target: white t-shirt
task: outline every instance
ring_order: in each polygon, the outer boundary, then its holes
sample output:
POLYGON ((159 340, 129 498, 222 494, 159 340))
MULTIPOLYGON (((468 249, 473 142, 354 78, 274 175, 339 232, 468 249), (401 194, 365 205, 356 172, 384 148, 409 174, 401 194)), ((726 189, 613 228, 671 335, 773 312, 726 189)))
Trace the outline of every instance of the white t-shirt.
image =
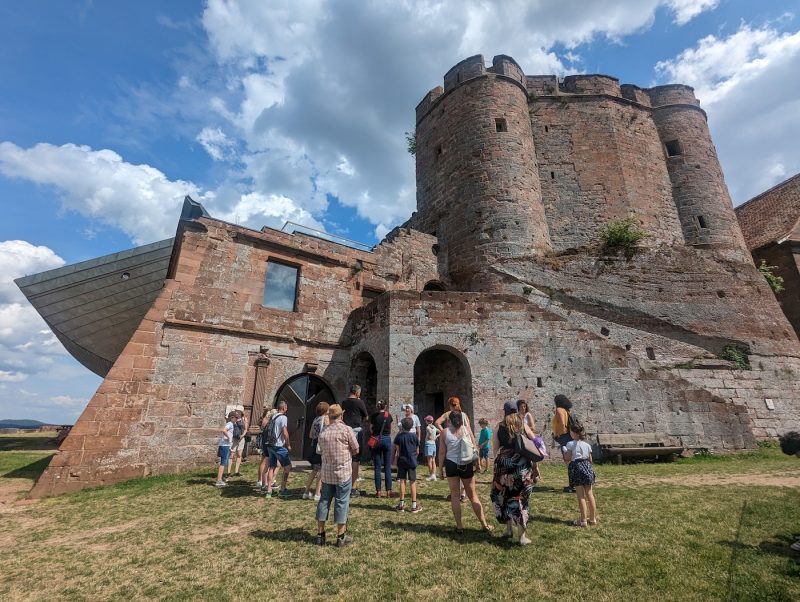
POLYGON ((288 419, 286 414, 277 414, 272 421, 272 426, 275 436, 275 447, 286 447, 286 442, 283 436, 283 430, 288 424, 288 419))
POLYGON ((592 451, 590 444, 584 441, 576 440, 572 440, 566 444, 566 448, 571 454, 571 461, 589 459, 592 451))
POLYGON ((445 436, 446 453, 445 455, 446 459, 458 464, 462 464, 460 456, 461 449, 460 445, 462 438, 469 437, 465 427, 461 427, 461 436, 457 437, 455 436, 449 427, 444 430, 445 436))
POLYGON ((219 440, 219 446, 230 447, 233 435, 233 423, 229 421, 225 426, 225 430, 227 435, 222 435, 219 440))

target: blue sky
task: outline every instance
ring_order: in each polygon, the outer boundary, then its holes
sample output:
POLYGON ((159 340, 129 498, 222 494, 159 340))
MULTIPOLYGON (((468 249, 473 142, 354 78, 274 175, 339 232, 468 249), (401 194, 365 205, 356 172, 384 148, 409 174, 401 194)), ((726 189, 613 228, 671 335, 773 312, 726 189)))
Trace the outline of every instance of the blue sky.
POLYGON ((295 221, 372 244, 414 210, 414 164, 405 149, 404 131, 413 129, 414 106, 454 63, 472 54, 511 54, 528 74, 599 72, 642 86, 674 82, 692 84, 706 111, 735 205, 800 171, 800 77, 800 5, 797 1, 681 0, 514 1, 495 3, 461 0, 388 2, 345 0, 162 2, 0 2, 0 310, 0 418, 30 418, 58 422, 74 422, 100 381, 70 358, 12 283, 13 278, 169 237, 173 234, 184 194, 201 201, 213 216, 257 228, 295 221))

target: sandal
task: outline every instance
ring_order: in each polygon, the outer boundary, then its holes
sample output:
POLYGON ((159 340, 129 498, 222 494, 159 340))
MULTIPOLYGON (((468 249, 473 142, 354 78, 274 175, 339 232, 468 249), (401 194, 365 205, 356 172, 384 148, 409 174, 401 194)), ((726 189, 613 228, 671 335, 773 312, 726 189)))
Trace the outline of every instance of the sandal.
POLYGON ((593 519, 595 520, 588 520, 586 521, 588 525, 595 526, 598 524, 598 518, 593 519))
POLYGON ((485 532, 490 533, 494 531, 494 527, 491 525, 487 524, 482 525, 482 530, 485 532))
POLYGON ((574 520, 571 525, 579 528, 583 528, 587 527, 587 521, 585 520, 574 520))

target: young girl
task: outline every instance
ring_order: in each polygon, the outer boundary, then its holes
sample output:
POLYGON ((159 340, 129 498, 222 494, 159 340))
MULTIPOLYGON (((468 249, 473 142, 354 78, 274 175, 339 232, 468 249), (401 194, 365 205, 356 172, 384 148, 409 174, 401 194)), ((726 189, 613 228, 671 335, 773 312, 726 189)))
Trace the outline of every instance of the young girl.
POLYGON ((439 430, 433 425, 434 420, 433 416, 429 415, 425 417, 426 426, 425 453, 429 475, 428 480, 433 481, 437 480, 436 473, 436 461, 435 459, 437 452, 436 440, 439 436, 439 430))
POLYGON ((596 504, 592 486, 596 478, 592 466, 592 459, 591 446, 584 440, 586 435, 585 428, 576 424, 570 432, 572 440, 565 445, 564 460, 569 462, 568 469, 569 482, 570 486, 575 488, 579 504, 580 518, 573 523, 576 527, 584 527, 597 524, 597 517, 596 504))
POLYGON ((318 440, 321 433, 329 424, 328 414, 329 404, 323 401, 318 404, 315 409, 316 416, 312 424, 309 435, 311 442, 311 449, 310 460, 311 470, 302 499, 313 499, 319 501, 321 494, 321 488, 322 484, 321 477, 321 456, 318 450, 318 440), (315 480, 318 476, 320 477, 317 481, 315 493, 311 495, 311 488, 315 480))

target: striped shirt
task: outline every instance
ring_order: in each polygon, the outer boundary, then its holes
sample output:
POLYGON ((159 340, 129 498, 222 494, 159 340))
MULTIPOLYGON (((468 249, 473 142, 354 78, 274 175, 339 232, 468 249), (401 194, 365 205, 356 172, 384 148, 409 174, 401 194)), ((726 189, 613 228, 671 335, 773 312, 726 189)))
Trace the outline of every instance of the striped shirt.
POLYGON ((319 435, 319 444, 322 459, 321 478, 323 483, 338 485, 349 480, 352 475, 352 455, 358 452, 359 446, 352 429, 339 420, 335 420, 319 435))

